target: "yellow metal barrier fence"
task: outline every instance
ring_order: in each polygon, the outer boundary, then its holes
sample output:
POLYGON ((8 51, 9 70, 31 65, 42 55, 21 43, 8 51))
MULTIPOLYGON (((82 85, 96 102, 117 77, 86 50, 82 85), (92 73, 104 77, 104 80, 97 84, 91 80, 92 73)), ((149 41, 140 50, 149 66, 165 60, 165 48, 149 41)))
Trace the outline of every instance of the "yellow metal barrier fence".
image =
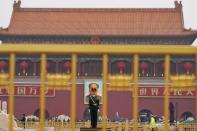
MULTIPOLYGON (((134 102, 133 117, 134 122, 132 126, 133 131, 138 131, 138 73, 139 55, 165 55, 165 83, 164 112, 165 118, 164 127, 164 131, 169 131, 168 120, 169 111, 168 113, 169 95, 168 93, 169 89, 170 63, 170 55, 196 55, 196 63, 197 61, 197 48, 190 46, 168 46, 134 45, 75 45, 71 44, 63 45, 58 45, 58 43, 52 45, 47 43, 43 45, 33 44, 27 44, 6 44, 0 45, 0 53, 5 53, 10 55, 9 84, 9 127, 9 131, 13 131, 13 125, 14 103, 14 85, 15 75, 14 77, 15 71, 15 56, 18 54, 41 54, 41 69, 40 86, 41 90, 40 97, 40 108, 41 110, 40 115, 39 130, 44 131, 45 125, 45 112, 44 114, 45 106, 45 96, 44 92, 46 88, 46 59, 47 55, 56 54, 67 54, 71 55, 72 59, 72 70, 71 74, 72 78, 71 99, 71 124, 70 126, 72 131, 74 131, 76 126, 75 116, 76 110, 76 71, 77 55, 86 54, 94 54, 103 55, 103 73, 102 71, 103 77, 102 79, 103 83, 103 96, 102 131, 106 131, 107 125, 107 88, 106 84, 108 73, 108 59, 109 55, 133 55, 134 59, 134 81, 133 98, 134 102)), ((197 96, 196 98, 196 108, 197 106, 197 96)), ((197 117, 197 110, 196 112, 196 119, 197 117)))

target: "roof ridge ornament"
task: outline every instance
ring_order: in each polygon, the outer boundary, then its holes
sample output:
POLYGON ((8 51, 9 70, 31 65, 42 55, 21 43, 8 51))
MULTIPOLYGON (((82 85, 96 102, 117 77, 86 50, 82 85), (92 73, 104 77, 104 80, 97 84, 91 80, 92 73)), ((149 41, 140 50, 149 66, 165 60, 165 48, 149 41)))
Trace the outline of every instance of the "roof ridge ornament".
POLYGON ((13 9, 19 9, 21 6, 21 0, 16 0, 18 1, 15 0, 14 3, 13 7, 15 8, 13 9))
POLYGON ((9 30, 7 26, 7 28, 1 27, 0 26, 0 31, 8 31, 9 30))
POLYGON ((176 1, 178 0, 174 1, 175 7, 175 8, 180 10, 181 8, 182 10, 182 1, 176 1))

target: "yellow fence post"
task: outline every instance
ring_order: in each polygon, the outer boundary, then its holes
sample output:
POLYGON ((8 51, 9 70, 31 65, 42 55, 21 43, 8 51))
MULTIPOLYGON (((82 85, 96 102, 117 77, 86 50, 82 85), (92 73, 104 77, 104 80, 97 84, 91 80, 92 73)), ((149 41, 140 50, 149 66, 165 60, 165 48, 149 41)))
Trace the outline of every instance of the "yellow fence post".
POLYGON ((13 117, 14 113, 14 87, 15 71, 15 54, 11 53, 10 56, 10 60, 9 69, 10 67, 9 72, 9 79, 10 77, 9 82, 10 82, 9 85, 9 131, 13 131, 13 125, 14 115, 13 117))
POLYGON ((132 130, 137 131, 138 131, 138 81, 139 67, 139 57, 136 53, 134 56, 134 83, 133 98, 133 107, 134 105, 133 112, 133 118, 134 122, 133 125, 134 123, 133 127, 134 129, 132 130))
POLYGON ((169 115, 169 107, 168 109, 169 105, 169 83, 170 69, 170 55, 166 55, 165 58, 165 89, 164 93, 165 91, 164 95, 165 93, 164 100, 164 114, 165 118, 164 125, 164 131, 168 131, 169 129, 168 123, 169 115))
POLYGON ((184 131, 184 126, 182 125, 181 124, 180 129, 179 131, 184 131))
MULTIPOLYGON (((195 83, 194 87, 195 85, 195 91, 196 97, 195 95, 196 100, 195 101, 196 108, 195 115, 197 120, 197 84, 196 86, 197 83, 195 83)), ((195 66, 196 70, 196 74, 195 72, 196 78, 197 81, 197 53, 195 57, 195 61, 196 67, 195 66)), ((197 122, 196 120, 195 126, 195 130, 197 130, 197 122)))
POLYGON ((118 124, 118 131, 122 131, 122 123, 120 121, 118 124))
POLYGON ((129 131, 129 122, 130 121, 126 120, 125 125, 125 131, 129 131))
POLYGON ((44 131, 45 125, 45 93, 46 85, 45 87, 46 77, 46 54, 41 54, 41 72, 40 77, 41 75, 40 80, 40 120, 39 127, 39 131, 44 131))
POLYGON ((103 89, 103 97, 102 102, 103 104, 102 109, 103 107, 102 112, 102 124, 103 122, 102 127, 102 131, 106 131, 107 125, 107 82, 108 66, 108 55, 106 54, 104 54, 103 57, 102 73, 102 77, 103 89))
POLYGON ((71 96, 71 110, 70 108, 71 116, 71 131, 75 131, 75 123, 76 107, 76 74, 77 70, 76 72, 77 62, 77 56, 76 54, 72 54, 72 58, 71 62, 72 60, 72 65, 71 69, 72 71, 71 73, 72 77, 72 81, 71 96))

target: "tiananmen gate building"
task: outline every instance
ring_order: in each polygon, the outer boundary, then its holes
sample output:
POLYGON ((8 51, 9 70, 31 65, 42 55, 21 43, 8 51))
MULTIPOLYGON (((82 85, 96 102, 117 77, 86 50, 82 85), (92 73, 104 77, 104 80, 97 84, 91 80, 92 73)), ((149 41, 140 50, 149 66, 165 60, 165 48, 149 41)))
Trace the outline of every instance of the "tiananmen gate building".
MULTIPOLYGON (((34 43, 39 44, 74 44, 85 45, 89 44, 93 46, 100 44, 122 45, 123 46, 128 44, 145 45, 191 45, 197 36, 197 31, 190 29, 185 29, 182 6, 181 2, 175 1, 175 8, 128 8, 124 9, 112 8, 86 8, 88 9, 80 8, 21 8, 21 0, 14 3, 12 16, 8 28, 0 28, 0 39, 3 44, 22 44, 26 45, 34 43)), ((39 111, 39 99, 40 59, 38 55, 24 54, 17 54, 16 63, 15 98, 15 115, 18 119, 23 114, 29 115, 34 114, 39 111)), ((139 112, 149 112, 163 117, 164 104, 164 60, 163 56, 144 55, 140 56, 139 69, 139 112)), ((98 55, 79 55, 77 65, 77 104, 76 119, 81 120, 86 119, 88 105, 85 100, 85 85, 87 81, 102 80, 102 57, 98 55)), ((122 118, 132 119, 132 93, 127 91, 109 91, 107 95, 108 99, 108 119, 113 120, 117 111, 122 118)), ((63 114, 70 116, 70 92, 53 89, 46 90, 46 109, 50 117, 57 116, 63 114)), ((192 90, 183 91, 181 90, 171 90, 169 94, 170 96, 170 102, 174 105, 176 113, 176 120, 181 119, 185 113, 195 114, 195 100, 196 92, 192 90)), ((171 69, 171 74, 195 74, 195 56, 185 55, 183 56, 172 56, 170 65, 171 69)), ((133 61, 130 56, 120 56, 114 55, 109 58, 108 68, 110 74, 122 73, 129 74, 133 74, 133 61)), ((52 55, 47 57, 47 69, 48 73, 68 73, 71 69, 71 61, 70 56, 62 55, 52 55)), ((0 56, 0 68, 2 72, 8 72, 9 57, 5 54, 0 56)), ((8 91, 0 87, 0 102, 8 101, 8 91)))

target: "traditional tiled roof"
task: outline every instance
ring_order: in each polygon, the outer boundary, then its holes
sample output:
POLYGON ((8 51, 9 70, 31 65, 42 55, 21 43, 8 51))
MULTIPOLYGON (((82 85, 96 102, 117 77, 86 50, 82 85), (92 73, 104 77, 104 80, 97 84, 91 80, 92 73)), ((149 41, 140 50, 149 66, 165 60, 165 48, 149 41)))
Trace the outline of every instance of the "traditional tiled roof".
POLYGON ((120 36, 173 36, 188 35, 192 35, 196 33, 195 31, 187 30, 184 29, 184 25, 182 11, 182 4, 175 1, 175 8, 142 8, 120 9, 72 9, 66 8, 62 9, 46 8, 20 8, 21 1, 14 3, 14 9, 9 27, 6 29, 1 29, 0 34, 15 35, 60 35, 64 36, 71 35, 81 35, 120 36))

